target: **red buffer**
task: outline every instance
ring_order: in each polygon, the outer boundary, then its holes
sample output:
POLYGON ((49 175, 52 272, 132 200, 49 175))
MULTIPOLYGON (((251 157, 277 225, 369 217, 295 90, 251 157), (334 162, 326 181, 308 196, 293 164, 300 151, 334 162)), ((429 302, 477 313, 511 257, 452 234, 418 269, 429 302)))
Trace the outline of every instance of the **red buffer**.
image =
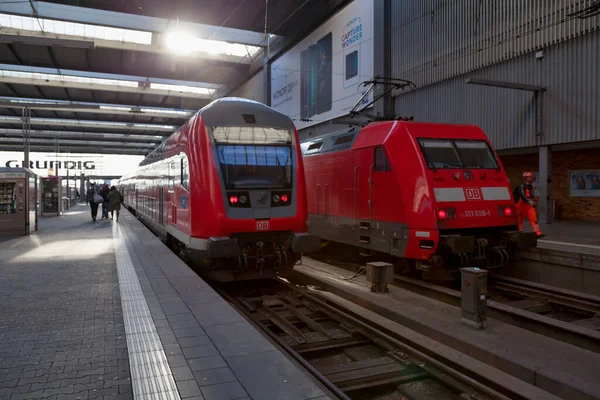
POLYGON ((292 121, 286 116, 258 102, 235 98, 223 98, 213 102, 201 110, 143 160, 138 169, 124 176, 119 182, 126 206, 163 240, 173 247, 181 257, 193 263, 205 277, 212 280, 227 281, 265 278, 289 273, 302 253, 320 248, 320 238, 307 234, 307 213, 305 180, 298 136, 292 121))
POLYGON ((484 132, 476 126, 420 123, 393 120, 370 123, 362 129, 357 128, 305 140, 302 144, 308 192, 309 232, 329 241, 355 246, 362 249, 360 254, 385 254, 404 259, 410 267, 426 271, 444 273, 466 266, 497 267, 507 263, 511 252, 518 248, 536 247, 536 234, 518 232, 516 213, 508 179, 501 163, 484 132))

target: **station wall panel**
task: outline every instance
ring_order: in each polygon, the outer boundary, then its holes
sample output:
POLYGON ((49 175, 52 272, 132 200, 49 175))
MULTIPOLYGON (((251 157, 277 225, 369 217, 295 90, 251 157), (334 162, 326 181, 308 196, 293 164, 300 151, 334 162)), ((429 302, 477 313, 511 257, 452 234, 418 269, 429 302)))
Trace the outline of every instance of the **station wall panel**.
POLYGON ((266 98, 264 75, 264 70, 261 70, 246 82, 236 89, 229 94, 229 96, 234 97, 239 97, 257 101, 266 104, 267 96, 266 98))
POLYGON ((596 140, 600 139, 600 101, 597 94, 600 90, 600 77, 598 73, 600 58, 600 30, 545 48, 543 58, 538 59, 534 52, 466 74, 434 84, 395 97, 395 112, 401 115, 413 115, 416 121, 476 124, 488 134, 497 150, 596 140), (544 134, 540 137, 536 136, 535 125, 534 94, 530 92, 466 84, 465 79, 470 77, 543 86, 548 89, 544 96, 544 134))
POLYGON ((484 1, 410 0, 406 1, 392 1, 391 25, 392 71, 394 77, 413 80, 419 88, 520 56, 529 52, 568 40, 599 29, 600 25, 600 15, 580 19, 578 12, 593 8, 594 0, 546 0, 526 1, 504 0, 484 1))

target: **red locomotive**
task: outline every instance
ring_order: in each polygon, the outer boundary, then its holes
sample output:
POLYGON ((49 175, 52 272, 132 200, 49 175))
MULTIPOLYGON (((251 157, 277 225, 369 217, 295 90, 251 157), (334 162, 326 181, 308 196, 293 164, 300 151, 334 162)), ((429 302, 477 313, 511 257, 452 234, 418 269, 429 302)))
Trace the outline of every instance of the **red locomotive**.
POLYGON ((447 278, 447 272, 466 266, 495 267, 507 264, 512 249, 535 247, 537 242, 535 233, 518 232, 516 211, 507 176, 485 133, 477 126, 418 123, 399 120, 369 122, 363 127, 306 139, 301 144, 303 154, 308 193, 309 231, 325 240, 359 247, 362 255, 386 254, 404 259, 407 267, 429 272, 430 278, 447 278))
POLYGON ((302 159, 296 130, 291 120, 286 116, 258 102, 235 98, 223 98, 213 102, 201 110, 144 159, 137 170, 124 176, 119 182, 123 191, 124 203, 152 230, 182 257, 191 262, 209 279, 219 281, 248 280, 283 275, 290 271, 302 252, 314 251, 320 247, 320 238, 307 234, 307 215, 305 182, 302 159))

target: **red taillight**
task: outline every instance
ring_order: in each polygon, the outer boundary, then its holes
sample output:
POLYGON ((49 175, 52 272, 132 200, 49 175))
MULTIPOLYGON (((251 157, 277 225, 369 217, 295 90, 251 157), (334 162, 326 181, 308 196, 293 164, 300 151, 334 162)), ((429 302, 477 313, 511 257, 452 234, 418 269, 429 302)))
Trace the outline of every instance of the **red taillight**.
POLYGON ((282 194, 280 198, 283 203, 284 201, 284 203, 288 201, 288 196, 286 194, 282 194))
POLYGON ((442 209, 440 210, 438 210, 438 218, 441 219, 446 219, 447 217, 447 211, 442 209))
POLYGON ((235 204, 238 202, 238 197, 236 196, 231 196, 229 199, 230 203, 235 204))
POLYGON ((513 212, 511 207, 505 207, 504 210, 504 215, 507 216, 512 216, 512 214, 513 212))

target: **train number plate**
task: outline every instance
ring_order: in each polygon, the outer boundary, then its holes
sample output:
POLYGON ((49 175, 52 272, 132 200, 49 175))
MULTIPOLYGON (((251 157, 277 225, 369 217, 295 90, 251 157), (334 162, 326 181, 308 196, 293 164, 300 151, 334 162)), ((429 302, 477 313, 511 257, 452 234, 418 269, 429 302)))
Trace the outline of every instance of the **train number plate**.
POLYGON ((491 212, 488 208, 488 210, 469 210, 465 211, 465 216, 468 217, 487 217, 491 216, 491 212))
POLYGON ((256 228, 258 231, 262 231, 269 230, 269 221, 257 221, 256 224, 256 228))

